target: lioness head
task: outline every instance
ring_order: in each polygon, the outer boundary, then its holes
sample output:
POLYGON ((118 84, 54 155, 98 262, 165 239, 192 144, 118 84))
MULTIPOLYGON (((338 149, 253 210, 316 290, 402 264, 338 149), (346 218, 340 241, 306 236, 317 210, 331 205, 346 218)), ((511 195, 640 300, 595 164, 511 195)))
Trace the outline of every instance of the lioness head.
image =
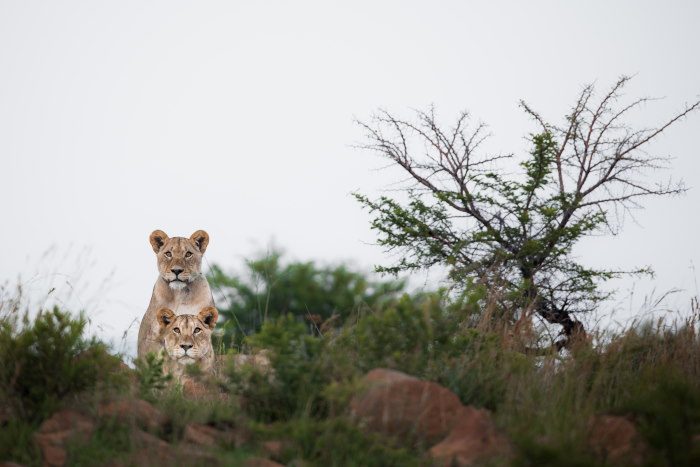
POLYGON ((216 325, 218 317, 218 311, 213 307, 205 307, 196 315, 176 315, 172 310, 165 308, 159 310, 156 317, 160 327, 165 349, 169 357, 181 364, 199 363, 204 358, 213 356, 211 337, 212 332, 216 325))
POLYGON ((150 242, 157 257, 159 273, 172 289, 180 290, 186 287, 187 283, 193 281, 202 275, 201 270, 202 257, 209 242, 209 236, 204 230, 197 230, 190 238, 178 237, 169 238, 162 230, 155 230, 150 236, 150 242))

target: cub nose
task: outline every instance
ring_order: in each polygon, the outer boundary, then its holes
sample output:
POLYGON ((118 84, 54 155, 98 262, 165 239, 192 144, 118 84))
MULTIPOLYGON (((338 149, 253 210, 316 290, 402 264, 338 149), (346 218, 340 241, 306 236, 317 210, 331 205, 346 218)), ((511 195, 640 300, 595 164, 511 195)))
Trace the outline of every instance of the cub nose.
POLYGON ((176 275, 176 276, 180 274, 180 273, 184 271, 184 269, 180 268, 174 268, 170 270, 176 275))
POLYGON ((193 347, 193 345, 189 344, 181 344, 180 346, 186 353, 186 351, 193 347))

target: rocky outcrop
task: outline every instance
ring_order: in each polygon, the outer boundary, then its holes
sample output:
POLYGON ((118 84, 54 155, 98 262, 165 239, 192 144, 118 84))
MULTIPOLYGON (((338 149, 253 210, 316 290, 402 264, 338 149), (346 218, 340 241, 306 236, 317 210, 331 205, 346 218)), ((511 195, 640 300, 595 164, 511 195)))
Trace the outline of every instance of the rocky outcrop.
POLYGON ((222 465, 218 461, 215 456, 207 452, 189 447, 174 446, 150 434, 137 429, 132 434, 132 446, 135 447, 135 451, 127 461, 126 465, 143 465, 150 466, 173 465, 211 465, 211 466, 222 465))
POLYGON ((97 414, 101 419, 111 418, 125 424, 133 424, 150 432, 157 432, 163 430, 169 422, 168 417, 163 414, 147 401, 140 399, 125 397, 119 397, 104 402, 98 406, 97 414))
POLYGON ((185 427, 182 441, 185 443, 198 446, 210 446, 224 445, 236 447, 240 447, 250 441, 251 437, 250 431, 246 429, 238 427, 230 427, 224 430, 220 430, 212 426, 193 423, 191 423, 185 427))
POLYGON ((272 441, 267 441, 262 444, 262 450, 266 457, 280 462, 283 458, 285 452, 293 448, 293 442, 288 440, 270 440, 272 441))
POLYGON ((95 423, 90 416, 78 410, 66 409, 57 412, 51 417, 43 422, 34 436, 34 441, 41 452, 44 466, 62 466, 66 464, 67 458, 66 447, 68 443, 77 444, 87 444, 91 440, 94 430, 95 423))
POLYGON ((430 449, 430 454, 440 465, 449 466, 465 466, 470 465, 482 459, 499 455, 508 456, 510 449, 509 444, 506 438, 498 433, 490 412, 485 409, 477 409, 471 406, 461 407, 457 421, 447 438, 430 449))
POLYGON ((364 391, 352 399, 350 405, 351 416, 359 421, 360 425, 369 430, 427 445, 432 444, 446 437, 454 425, 462 405, 458 397, 451 391, 435 383, 421 380, 397 371, 382 369, 373 369, 364 378, 364 391))
POLYGON ((94 415, 81 410, 69 409, 60 410, 44 421, 34 435, 34 441, 41 452, 44 466, 59 467, 70 463, 67 447, 75 449, 90 442, 97 426, 106 420, 114 420, 130 427, 131 445, 134 451, 124 462, 114 460, 110 465, 117 467, 124 465, 175 465, 183 463, 190 465, 217 465, 216 457, 199 448, 222 442, 238 445, 241 441, 241 431, 221 431, 205 425, 190 425, 186 428, 184 443, 179 446, 172 445, 157 437, 168 429, 169 422, 168 417, 144 400, 126 397, 121 397, 108 400, 99 404, 94 415))
POLYGON ((424 381, 397 371, 382 369, 374 369, 364 376, 363 390, 350 401, 350 414, 366 430, 383 433, 413 445, 433 446, 428 452, 439 465, 470 465, 475 461, 495 455, 507 455, 510 449, 506 438, 499 434, 488 410, 465 407, 453 392, 437 383, 424 381))
POLYGON ((644 464, 648 448, 640 437, 633 422, 622 416, 600 414, 592 416, 588 421, 588 443, 594 454, 600 462, 612 465, 628 465, 635 466, 644 464))

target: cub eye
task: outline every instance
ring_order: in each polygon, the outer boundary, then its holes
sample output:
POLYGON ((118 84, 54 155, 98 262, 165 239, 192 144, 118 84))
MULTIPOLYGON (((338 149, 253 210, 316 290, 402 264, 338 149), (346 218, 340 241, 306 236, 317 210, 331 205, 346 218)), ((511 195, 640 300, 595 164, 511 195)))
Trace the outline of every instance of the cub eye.
POLYGON ((194 329, 193 333, 196 334, 202 331, 202 329, 198 327, 194 329))
POLYGON ((189 251, 185 254, 185 258, 190 258, 192 256, 192 252, 189 252, 189 251))
POLYGON ((174 333, 179 334, 181 333, 180 329, 176 327, 173 330, 174 333))
POLYGON ((172 253, 169 251, 165 253, 165 256, 169 258, 172 257, 172 253))

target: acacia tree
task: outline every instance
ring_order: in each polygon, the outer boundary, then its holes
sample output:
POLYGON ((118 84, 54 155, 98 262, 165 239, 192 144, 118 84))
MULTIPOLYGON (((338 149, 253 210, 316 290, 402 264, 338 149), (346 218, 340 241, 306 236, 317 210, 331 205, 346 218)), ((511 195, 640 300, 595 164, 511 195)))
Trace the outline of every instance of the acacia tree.
POLYGON ((637 129, 624 121, 631 112, 650 100, 644 97, 623 104, 622 90, 631 78, 622 76, 603 96, 596 96, 593 85, 585 86, 562 124, 549 123, 523 101, 520 106, 534 121, 539 130, 529 137, 532 152, 520 165, 520 173, 513 176, 505 173, 503 161, 514 155, 488 155, 481 148, 486 137, 484 125, 470 126, 468 112, 460 114, 453 128, 446 130, 438 125, 434 111, 417 112, 415 121, 402 120, 383 110, 368 123, 358 122, 367 131, 367 142, 359 147, 378 152, 409 175, 408 202, 401 202, 386 196, 374 201, 356 193, 357 198, 373 215, 372 228, 378 232, 380 245, 399 253, 399 261, 392 265, 376 267, 380 271, 394 273, 439 265, 449 265, 452 281, 463 286, 475 280, 495 292, 504 309, 512 310, 509 319, 528 318, 534 312, 548 322, 562 326, 562 338, 555 343, 558 350, 586 331, 575 315, 592 310, 607 295, 598 290, 600 282, 620 275, 649 272, 645 269, 626 271, 589 268, 576 261, 572 254, 572 247, 582 238, 601 231, 615 232, 620 227, 620 214, 638 206, 645 197, 678 195, 686 190, 681 182, 658 183, 645 177, 651 170, 667 166, 670 158, 647 153, 649 143, 672 125, 700 108, 700 101, 688 105, 657 127, 637 129))

